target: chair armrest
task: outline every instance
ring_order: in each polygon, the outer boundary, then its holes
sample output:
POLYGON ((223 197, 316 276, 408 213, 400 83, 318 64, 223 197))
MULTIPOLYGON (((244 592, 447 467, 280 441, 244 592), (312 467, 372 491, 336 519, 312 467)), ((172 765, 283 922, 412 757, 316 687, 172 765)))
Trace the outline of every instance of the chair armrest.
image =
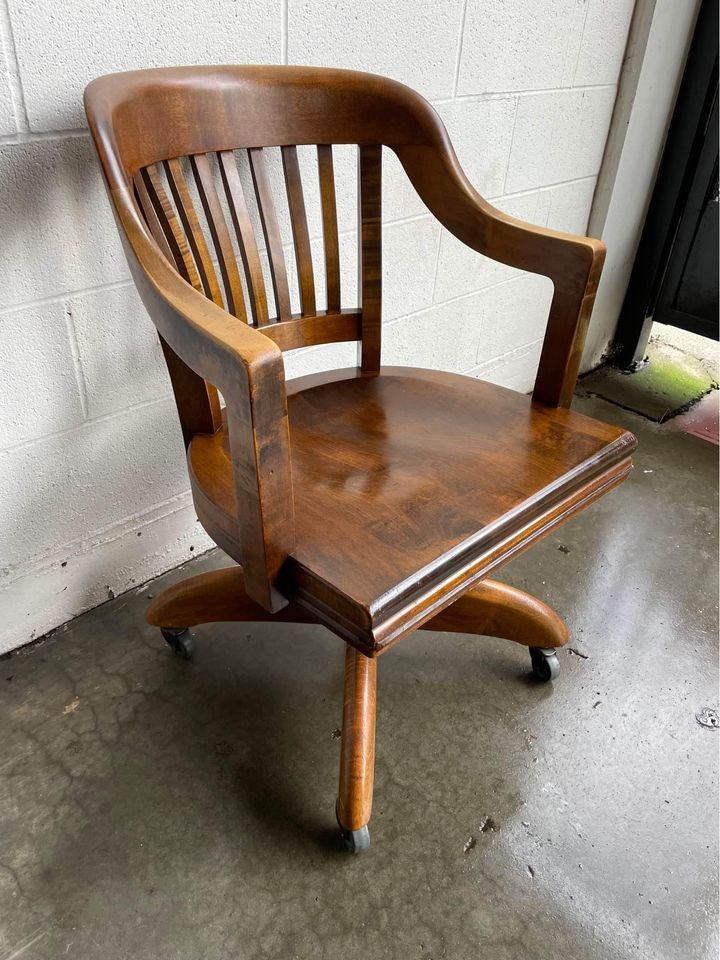
POLYGON ((455 236, 474 250, 500 262, 549 277, 553 283, 554 290, 544 342, 533 394, 534 399, 550 406, 569 406, 575 386, 588 324, 605 256, 605 245, 601 241, 554 231, 522 222, 499 211, 481 197, 465 176, 438 117, 432 131, 435 143, 393 147, 417 192, 433 214, 455 236))
POLYGON ((271 339, 232 316, 185 282, 162 254, 139 215, 128 188, 109 190, 132 274, 147 310, 163 339, 189 368, 219 389, 226 401, 229 437, 237 499, 243 569, 248 596, 273 613, 288 603, 274 587, 281 567, 294 548, 294 516, 286 390, 282 352, 271 339))

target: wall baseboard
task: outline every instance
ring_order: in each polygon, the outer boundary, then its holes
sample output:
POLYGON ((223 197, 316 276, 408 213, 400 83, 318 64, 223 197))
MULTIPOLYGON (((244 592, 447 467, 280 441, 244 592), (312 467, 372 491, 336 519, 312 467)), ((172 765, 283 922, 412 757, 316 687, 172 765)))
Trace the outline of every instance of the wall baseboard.
POLYGON ((197 520, 191 497, 187 493, 70 546, 53 555, 42 558, 31 568, 10 580, 0 581, 0 607, 5 613, 0 622, 0 655, 26 644, 78 615, 143 583, 214 547, 197 520))

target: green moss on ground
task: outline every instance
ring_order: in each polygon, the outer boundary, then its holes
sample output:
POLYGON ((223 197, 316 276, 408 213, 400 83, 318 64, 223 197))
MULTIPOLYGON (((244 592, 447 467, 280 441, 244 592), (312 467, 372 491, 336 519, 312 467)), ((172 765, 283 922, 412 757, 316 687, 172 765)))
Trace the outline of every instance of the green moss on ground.
POLYGON ((605 367, 590 374, 581 381, 582 388, 588 391, 659 422, 663 422, 692 405, 718 385, 700 360, 674 348, 660 343, 651 343, 648 351, 649 362, 640 369, 632 373, 625 373, 613 368, 605 367))
POLYGON ((669 409, 674 410, 702 397, 715 386, 711 376, 703 369, 692 369, 686 363, 673 361, 661 355, 651 358, 651 362, 632 376, 635 388, 648 390, 660 397, 666 398, 669 409))

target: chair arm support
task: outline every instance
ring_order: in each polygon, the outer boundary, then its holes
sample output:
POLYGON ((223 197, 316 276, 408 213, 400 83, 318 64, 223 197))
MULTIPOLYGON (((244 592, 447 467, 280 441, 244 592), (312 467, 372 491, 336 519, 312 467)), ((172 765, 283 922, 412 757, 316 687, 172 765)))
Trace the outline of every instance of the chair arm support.
POLYGON ((436 143, 419 145, 400 145, 393 147, 421 198, 443 226, 472 249, 500 262, 549 277, 553 283, 554 293, 533 395, 536 400, 550 406, 569 406, 575 386, 588 323, 605 255, 605 246, 601 241, 550 230, 520 221, 496 209, 479 195, 464 174, 438 117, 432 132, 436 143))
POLYGON ((274 588, 281 566, 294 548, 294 519, 287 403, 282 352, 273 341, 228 313, 185 282, 163 256, 137 212, 128 190, 111 190, 113 206, 121 224, 129 264, 144 303, 163 339, 189 368, 219 389, 226 400, 229 436, 238 507, 243 569, 248 596, 273 613, 288 603, 274 588))

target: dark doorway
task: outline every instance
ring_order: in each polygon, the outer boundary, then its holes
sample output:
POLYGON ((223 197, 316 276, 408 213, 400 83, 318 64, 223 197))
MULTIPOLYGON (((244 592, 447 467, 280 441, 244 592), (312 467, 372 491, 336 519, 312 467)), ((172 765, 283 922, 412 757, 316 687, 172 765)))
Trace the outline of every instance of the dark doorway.
POLYGON ((617 366, 633 367, 643 359, 652 322, 666 323, 718 340, 718 0, 703 0, 653 193, 613 344, 612 359, 617 366))

